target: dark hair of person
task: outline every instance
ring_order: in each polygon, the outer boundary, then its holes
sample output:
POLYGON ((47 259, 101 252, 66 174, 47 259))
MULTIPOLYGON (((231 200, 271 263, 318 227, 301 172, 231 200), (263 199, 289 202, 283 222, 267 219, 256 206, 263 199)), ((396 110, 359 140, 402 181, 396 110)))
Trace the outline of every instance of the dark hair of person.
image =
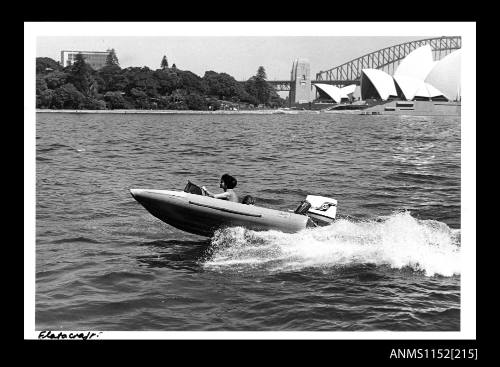
POLYGON ((228 174, 224 174, 223 176, 222 174, 221 180, 224 182, 228 189, 232 189, 237 186, 237 182, 236 178, 233 177, 228 174))

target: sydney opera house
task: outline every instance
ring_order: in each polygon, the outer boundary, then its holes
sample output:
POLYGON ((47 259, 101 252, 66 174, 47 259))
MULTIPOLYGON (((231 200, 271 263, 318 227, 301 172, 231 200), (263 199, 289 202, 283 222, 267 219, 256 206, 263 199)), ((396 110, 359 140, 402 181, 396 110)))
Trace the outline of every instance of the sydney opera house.
POLYGON ((367 100, 389 101, 393 100, 408 101, 461 101, 460 76, 460 69, 461 49, 454 51, 438 61, 433 60, 431 45, 425 45, 408 54, 400 63, 393 76, 379 69, 363 69, 360 81, 360 86, 351 85, 341 88, 326 84, 314 84, 320 100, 332 100, 336 103, 341 103, 346 101, 367 100))

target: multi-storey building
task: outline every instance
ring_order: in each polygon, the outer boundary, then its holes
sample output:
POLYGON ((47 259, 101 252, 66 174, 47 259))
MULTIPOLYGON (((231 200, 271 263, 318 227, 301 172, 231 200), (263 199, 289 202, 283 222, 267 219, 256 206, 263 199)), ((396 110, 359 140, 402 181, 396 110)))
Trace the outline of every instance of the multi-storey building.
POLYGON ((103 51, 76 51, 62 50, 61 53, 61 65, 64 67, 72 65, 74 61, 77 54, 81 53, 88 64, 95 70, 97 70, 105 66, 106 59, 111 50, 103 51))

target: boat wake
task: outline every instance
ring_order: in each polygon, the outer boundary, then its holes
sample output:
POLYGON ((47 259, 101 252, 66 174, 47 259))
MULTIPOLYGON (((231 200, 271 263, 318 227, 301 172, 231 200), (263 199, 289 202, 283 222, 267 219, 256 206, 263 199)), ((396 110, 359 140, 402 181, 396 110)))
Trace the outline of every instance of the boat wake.
POLYGON ((334 224, 324 227, 307 229, 298 233, 288 234, 277 231, 255 232, 239 227, 220 230, 215 233, 202 265, 206 270, 224 271, 228 270, 243 271, 260 269, 273 272, 294 271, 309 268, 327 269, 366 264, 373 264, 379 266, 388 266, 394 269, 409 269, 429 275, 451 276, 460 274, 460 230, 450 228, 442 222, 430 220, 419 220, 411 216, 409 212, 398 212, 388 216, 369 221, 356 221, 345 219, 338 219, 334 224))

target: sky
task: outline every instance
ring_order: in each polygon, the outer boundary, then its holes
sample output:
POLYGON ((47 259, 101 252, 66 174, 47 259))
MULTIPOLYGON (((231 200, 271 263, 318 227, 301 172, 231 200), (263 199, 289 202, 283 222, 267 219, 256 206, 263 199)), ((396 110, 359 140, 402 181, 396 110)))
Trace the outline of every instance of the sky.
POLYGON ((258 66, 264 66, 269 80, 289 80, 293 61, 297 58, 309 59, 312 79, 320 71, 327 70, 350 60, 379 49, 408 41, 435 36, 367 36, 363 37, 299 36, 205 36, 176 36, 172 37, 140 36, 101 36, 38 36, 36 43, 36 57, 49 57, 60 62, 60 50, 104 51, 114 47, 122 68, 133 66, 141 67, 146 66, 154 70, 159 68, 163 55, 166 55, 170 66, 175 63, 178 68, 191 71, 202 77, 206 71, 224 72, 239 80, 246 80, 257 72, 258 66))

